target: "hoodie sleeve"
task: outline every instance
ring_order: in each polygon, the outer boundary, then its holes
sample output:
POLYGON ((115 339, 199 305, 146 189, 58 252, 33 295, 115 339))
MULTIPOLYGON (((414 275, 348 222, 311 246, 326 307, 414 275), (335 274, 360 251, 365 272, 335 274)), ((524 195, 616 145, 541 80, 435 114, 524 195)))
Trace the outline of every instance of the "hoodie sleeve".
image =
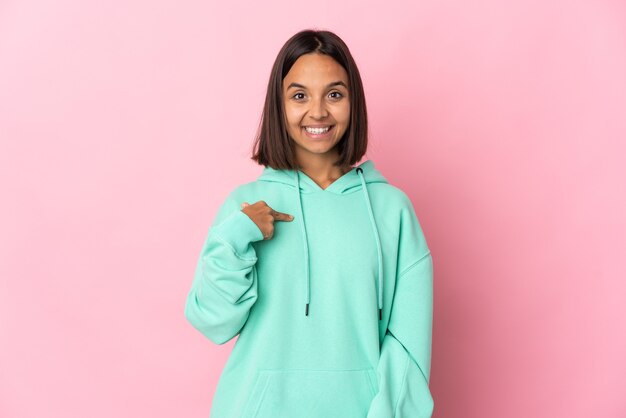
POLYGON ((243 212, 240 207, 241 202, 237 202, 231 193, 220 208, 209 230, 198 259, 192 284, 186 300, 184 313, 188 321, 205 336, 216 344, 224 344, 237 335, 247 320, 250 309, 257 300, 256 264, 257 258, 252 242, 263 240, 262 232, 250 217, 243 212))
POLYGON ((431 418, 434 407, 434 403, 429 389, 431 354, 433 295, 433 260, 414 210, 409 200, 407 209, 403 212, 398 257, 398 271, 388 327, 382 343, 380 356, 376 371, 379 384, 379 391, 373 399, 366 418, 431 418))

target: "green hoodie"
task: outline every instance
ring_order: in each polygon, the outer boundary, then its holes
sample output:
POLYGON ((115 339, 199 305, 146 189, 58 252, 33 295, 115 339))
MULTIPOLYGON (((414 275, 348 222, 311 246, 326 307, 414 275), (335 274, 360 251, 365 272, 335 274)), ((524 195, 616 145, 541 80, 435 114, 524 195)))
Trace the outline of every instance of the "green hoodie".
POLYGON ((389 183, 368 159, 323 189, 301 170, 276 170, 267 166, 257 180, 236 187, 221 206, 209 230, 199 257, 191 289, 186 299, 185 316, 192 325, 215 344, 223 344, 239 335, 220 377, 211 407, 211 418, 430 418, 435 405, 428 386, 430 377, 433 294, 433 261, 422 230, 410 200, 404 192, 389 183), (294 216, 293 221, 275 221, 273 238, 264 241, 261 230, 241 209, 241 202, 253 203, 264 200, 271 208, 294 216))

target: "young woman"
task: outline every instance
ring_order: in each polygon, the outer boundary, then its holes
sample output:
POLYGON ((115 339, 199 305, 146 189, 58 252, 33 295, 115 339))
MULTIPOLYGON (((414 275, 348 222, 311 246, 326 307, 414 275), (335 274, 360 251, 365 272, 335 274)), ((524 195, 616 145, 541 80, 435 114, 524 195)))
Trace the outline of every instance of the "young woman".
POLYGON ((186 301, 185 314, 189 322, 215 344, 223 344, 239 335, 220 378, 211 408, 211 418, 430 418, 434 404, 429 388, 431 355, 433 259, 408 195, 387 181, 370 159, 354 166, 366 153, 368 128, 364 93, 359 72, 346 44, 330 31, 303 30, 289 39, 279 52, 271 72, 262 119, 252 159, 265 167, 257 180, 238 186, 227 196, 211 225, 199 258, 193 283, 186 301))

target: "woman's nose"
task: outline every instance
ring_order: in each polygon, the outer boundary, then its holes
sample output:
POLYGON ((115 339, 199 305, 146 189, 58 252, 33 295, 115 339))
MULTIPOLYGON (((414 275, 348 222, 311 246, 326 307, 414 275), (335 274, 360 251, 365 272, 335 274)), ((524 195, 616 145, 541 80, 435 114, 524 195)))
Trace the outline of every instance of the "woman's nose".
POLYGON ((309 112, 311 116, 317 119, 321 119, 326 117, 328 116, 328 112, 326 108, 325 103, 323 99, 315 99, 311 101, 311 107, 309 112))

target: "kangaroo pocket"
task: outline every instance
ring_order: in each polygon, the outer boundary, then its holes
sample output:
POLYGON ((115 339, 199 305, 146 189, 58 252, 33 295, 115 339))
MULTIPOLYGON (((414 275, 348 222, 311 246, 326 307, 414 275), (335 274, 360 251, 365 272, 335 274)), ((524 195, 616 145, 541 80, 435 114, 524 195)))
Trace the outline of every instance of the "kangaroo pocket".
POLYGON ((375 394, 375 371, 371 368, 353 370, 300 370, 296 369, 274 370, 259 370, 243 414, 241 418, 290 418, 355 417, 366 416, 370 404, 375 394))

